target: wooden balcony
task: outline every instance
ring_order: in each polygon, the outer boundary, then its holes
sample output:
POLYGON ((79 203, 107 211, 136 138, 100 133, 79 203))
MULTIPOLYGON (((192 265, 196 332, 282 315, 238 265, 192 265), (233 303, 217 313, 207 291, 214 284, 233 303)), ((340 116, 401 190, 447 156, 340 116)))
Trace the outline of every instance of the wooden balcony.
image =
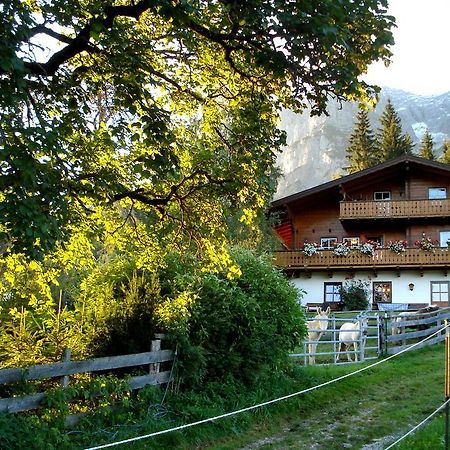
POLYGON ((366 255, 357 250, 352 250, 347 256, 338 256, 331 250, 321 250, 311 256, 307 256, 301 250, 293 251, 280 251, 275 253, 275 263, 278 267, 286 269, 310 271, 343 269, 374 270, 416 268, 420 269, 429 268, 445 268, 450 267, 450 251, 446 248, 436 248, 431 251, 426 251, 415 248, 410 248, 399 254, 387 249, 380 249, 375 251, 374 255, 366 255))
POLYGON ((355 219, 399 218, 439 217, 450 217, 450 199, 441 199, 437 200, 411 200, 389 201, 345 201, 340 203, 340 220, 355 219))

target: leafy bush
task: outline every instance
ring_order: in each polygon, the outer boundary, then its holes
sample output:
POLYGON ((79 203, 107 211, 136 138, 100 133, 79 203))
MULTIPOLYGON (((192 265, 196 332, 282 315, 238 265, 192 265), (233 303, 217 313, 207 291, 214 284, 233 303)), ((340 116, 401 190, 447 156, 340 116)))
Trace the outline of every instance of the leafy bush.
POLYGON ((94 356, 113 355, 149 351, 153 335, 160 330, 155 322, 155 308, 160 299, 160 288, 157 273, 142 269, 137 271, 133 259, 117 258, 101 268, 96 269, 83 283, 81 296, 77 303, 77 308, 83 309, 84 331, 88 338, 90 351, 94 356))
POLYGON ((369 303, 369 296, 370 290, 368 281, 358 280, 348 280, 344 282, 342 289, 342 293, 343 309, 348 311, 363 310, 367 310, 369 303))
POLYGON ((221 274, 207 273, 192 278, 190 288, 194 298, 190 306, 190 315, 187 332, 183 337, 180 352, 183 380, 188 385, 231 378, 242 381, 247 384, 255 382, 262 376, 286 363, 288 352, 300 343, 306 332, 304 316, 297 303, 298 291, 291 286, 285 276, 274 267, 268 257, 258 256, 248 250, 235 250, 231 254, 243 275, 231 278, 221 274))

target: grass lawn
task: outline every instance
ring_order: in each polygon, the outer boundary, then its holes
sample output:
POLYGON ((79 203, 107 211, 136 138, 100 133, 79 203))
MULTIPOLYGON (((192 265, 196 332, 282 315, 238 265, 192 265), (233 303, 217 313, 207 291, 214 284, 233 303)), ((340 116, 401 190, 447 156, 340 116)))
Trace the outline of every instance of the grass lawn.
MULTIPOLYGON (((198 449, 220 450, 293 449, 319 450, 350 449, 376 450, 385 448, 420 422, 444 402, 444 345, 441 343, 424 349, 408 352, 360 373, 322 388, 248 412, 206 423, 179 431, 120 445, 120 450, 181 449, 185 450, 198 449)), ((9 415, 0 416, 0 442, 2 437, 2 429, 8 431, 8 446, 0 446, 9 450, 37 449, 54 450, 78 450, 144 435, 205 419, 258 404, 312 387, 370 365, 372 361, 347 365, 296 366, 290 374, 274 373, 271 378, 249 390, 239 386, 222 382, 207 386, 199 393, 170 395, 165 405, 159 405, 162 392, 151 390, 140 400, 139 407, 128 407, 110 415, 99 414, 80 423, 80 427, 60 433, 52 424, 44 426, 38 419, 25 422, 25 417, 18 417, 16 426, 9 415), (17 436, 26 442, 26 446, 15 440, 17 436), (46 446, 37 443, 38 436, 46 446)), ((441 415, 396 447, 400 450, 421 449, 443 449, 444 424, 441 415)))
MULTIPOLYGON (((367 371, 311 393, 286 401, 290 404, 268 406, 273 410, 264 417, 264 412, 260 412, 261 419, 258 425, 246 432, 211 445, 198 447, 218 450, 233 449, 322 449, 327 450, 347 448, 352 449, 380 449, 384 448, 408 431, 438 407, 444 401, 444 345, 440 344, 432 347, 407 353, 367 371)), ((414 435, 396 449, 443 449, 443 420, 438 418, 426 428, 414 435)), ((348 366, 305 367, 305 376, 313 377, 319 382, 342 375, 364 365, 360 364, 348 366)))

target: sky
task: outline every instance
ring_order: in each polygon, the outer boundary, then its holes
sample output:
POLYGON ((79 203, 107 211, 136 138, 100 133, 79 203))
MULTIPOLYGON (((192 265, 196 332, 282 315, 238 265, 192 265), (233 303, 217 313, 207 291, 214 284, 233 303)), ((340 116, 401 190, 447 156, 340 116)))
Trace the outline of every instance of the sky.
POLYGON ((394 31, 395 45, 390 49, 393 53, 391 65, 387 68, 381 63, 377 63, 371 66, 367 75, 363 79, 370 83, 399 89, 419 95, 438 95, 450 91, 450 58, 448 48, 450 44, 450 0, 389 0, 389 14, 396 18, 397 27, 394 31))

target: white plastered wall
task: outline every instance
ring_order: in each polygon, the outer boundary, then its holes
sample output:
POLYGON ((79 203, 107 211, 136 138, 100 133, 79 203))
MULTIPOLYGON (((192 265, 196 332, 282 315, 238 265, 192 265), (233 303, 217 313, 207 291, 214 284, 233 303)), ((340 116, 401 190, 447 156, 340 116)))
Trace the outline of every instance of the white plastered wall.
MULTIPOLYGON (((442 270, 430 270, 424 272, 422 277, 418 271, 401 271, 399 277, 397 272, 387 271, 379 271, 375 278, 372 272, 355 272, 353 279, 366 280, 370 282, 370 289, 372 289, 372 282, 392 282, 392 303, 431 303, 431 296, 430 281, 436 281, 445 282, 450 280, 442 270), (412 291, 409 287, 410 282, 415 285, 412 291)), ((301 300, 302 305, 309 303, 322 303, 324 300, 324 283, 329 282, 343 282, 349 278, 348 274, 335 272, 331 278, 327 274, 321 273, 313 273, 310 279, 303 276, 299 278, 292 278, 291 281, 296 287, 306 291, 301 300)))

